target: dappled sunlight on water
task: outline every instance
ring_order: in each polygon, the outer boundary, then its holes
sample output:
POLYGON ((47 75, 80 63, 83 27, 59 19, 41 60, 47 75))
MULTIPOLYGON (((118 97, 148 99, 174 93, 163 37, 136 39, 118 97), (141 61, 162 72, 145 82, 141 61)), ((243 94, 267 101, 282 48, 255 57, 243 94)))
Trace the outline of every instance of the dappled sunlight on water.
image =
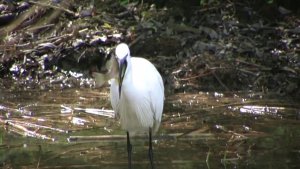
MULTIPOLYGON (((196 94, 181 93, 167 96, 162 122, 159 133, 154 137, 154 158, 157 168, 232 168, 236 167, 263 168, 299 168, 300 152, 300 114, 300 107, 294 100, 264 98, 260 94, 246 93, 206 93, 200 92, 196 94)), ((11 90, 1 89, 0 108, 0 122, 1 126, 0 133, 0 166, 6 168, 22 167, 27 168, 127 168, 126 140, 125 132, 120 129, 119 121, 115 120, 109 101, 107 89, 73 88, 74 89, 54 90, 45 91, 34 89, 19 90, 15 89, 11 90)), ((133 168, 150 168, 147 156, 147 136, 135 136, 133 140, 133 168)))

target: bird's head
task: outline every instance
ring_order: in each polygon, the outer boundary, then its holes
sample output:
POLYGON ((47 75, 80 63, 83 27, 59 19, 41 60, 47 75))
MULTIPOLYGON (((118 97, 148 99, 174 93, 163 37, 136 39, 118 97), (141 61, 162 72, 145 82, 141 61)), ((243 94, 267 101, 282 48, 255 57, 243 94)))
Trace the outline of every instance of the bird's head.
POLYGON ((117 46, 115 51, 116 57, 118 63, 119 69, 119 97, 121 97, 121 92, 123 80, 126 73, 126 71, 128 64, 128 59, 130 59, 130 51, 128 45, 124 43, 122 43, 117 46))

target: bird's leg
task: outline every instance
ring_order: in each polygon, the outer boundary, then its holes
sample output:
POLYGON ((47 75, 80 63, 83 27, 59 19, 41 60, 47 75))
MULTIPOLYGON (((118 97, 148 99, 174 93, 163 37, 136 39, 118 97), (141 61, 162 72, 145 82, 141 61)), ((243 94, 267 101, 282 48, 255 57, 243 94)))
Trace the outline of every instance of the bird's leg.
POLYGON ((127 146, 128 160, 128 168, 131 169, 131 158, 132 150, 132 146, 130 142, 129 132, 127 130, 127 146))
POLYGON ((151 167, 151 169, 154 169, 153 155, 152 144, 152 130, 153 129, 149 128, 149 149, 148 153, 150 161, 151 167))

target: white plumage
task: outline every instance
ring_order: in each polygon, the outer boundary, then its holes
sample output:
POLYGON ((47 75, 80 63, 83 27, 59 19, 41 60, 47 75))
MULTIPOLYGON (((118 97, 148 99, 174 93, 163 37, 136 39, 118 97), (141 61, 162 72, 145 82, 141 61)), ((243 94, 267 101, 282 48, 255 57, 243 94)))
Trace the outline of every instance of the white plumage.
MULTIPOLYGON (((108 76, 111 81, 110 94, 112 106, 115 112, 120 118, 122 129, 127 130, 127 143, 129 167, 131 169, 131 147, 129 133, 142 132, 149 132, 149 156, 152 168, 154 168, 153 164, 152 143, 152 138, 151 133, 158 130, 161 120, 163 110, 164 98, 164 88, 163 81, 161 76, 153 64, 144 58, 132 57, 130 55, 129 47, 123 43, 117 46, 115 51, 116 57, 108 76)), ((104 78, 97 73, 93 75, 96 77, 96 82, 101 82, 104 78)))
MULTIPOLYGON (((152 128, 155 133, 160 125, 163 108, 164 98, 164 88, 162 79, 159 73, 154 66, 147 60, 143 58, 134 57, 130 57, 130 53, 126 58, 128 65, 123 80, 121 94, 119 99, 119 79, 112 79, 111 84, 110 93, 111 99, 111 103, 113 108, 120 118, 122 128, 127 131, 131 132, 144 131, 149 131, 149 128, 152 128)), ((117 57, 121 57, 126 55, 126 52, 129 52, 127 45, 121 43, 116 49, 116 53, 117 57)))

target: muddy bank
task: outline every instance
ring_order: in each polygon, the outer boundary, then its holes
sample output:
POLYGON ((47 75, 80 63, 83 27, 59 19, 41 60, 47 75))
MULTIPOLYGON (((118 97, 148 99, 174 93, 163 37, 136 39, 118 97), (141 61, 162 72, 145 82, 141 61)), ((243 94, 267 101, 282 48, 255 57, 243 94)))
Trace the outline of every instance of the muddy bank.
POLYGON ((296 10, 289 10, 282 6, 271 6, 267 9, 244 1, 222 3, 215 1, 209 4, 187 3, 180 1, 168 2, 164 4, 140 3, 136 2, 128 4, 124 4, 110 0, 98 2, 93 4, 75 0, 67 1, 21 1, 14 3, 1 3, 0 28, 1 39, 0 44, 0 74, 3 80, 1 85, 6 85, 8 80, 13 82, 20 87, 42 88, 46 89, 56 87, 60 88, 73 87, 94 87, 89 75, 90 67, 96 65, 100 71, 106 72, 104 64, 111 58, 114 46, 122 41, 131 45, 132 55, 145 57, 152 61, 163 75, 168 92, 172 93, 176 92, 221 91, 250 90, 276 96, 292 96, 299 99, 300 74, 299 17, 296 10), (270 17, 264 13, 275 14, 270 17))

